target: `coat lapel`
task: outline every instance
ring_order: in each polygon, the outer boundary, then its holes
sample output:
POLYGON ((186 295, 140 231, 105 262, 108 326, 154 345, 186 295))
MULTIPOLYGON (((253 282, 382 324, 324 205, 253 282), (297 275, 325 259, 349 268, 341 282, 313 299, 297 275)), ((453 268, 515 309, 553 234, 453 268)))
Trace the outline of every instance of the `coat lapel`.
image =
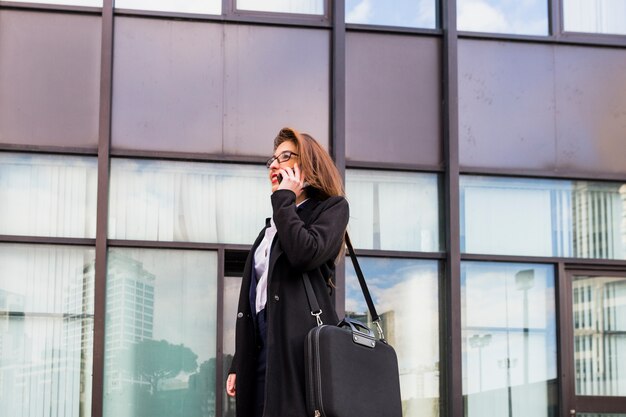
MULTIPOLYGON (((305 224, 307 227, 315 210, 315 209, 320 203, 320 201, 315 199, 309 199, 303 203, 296 209, 296 213, 298 214, 300 218, 305 224)), ((273 242, 270 254, 270 258, 268 276, 268 290, 271 283, 271 278, 273 275, 273 271, 275 264, 278 259, 284 252, 282 246, 278 242, 278 238, 276 234, 273 242)))
MULTIPOLYGON (((266 220, 266 226, 262 229, 254 243, 248 255, 248 258, 245 265, 242 277, 243 278, 242 285, 246 285, 246 294, 249 294, 250 289, 254 284, 256 287, 256 282, 253 283, 254 277, 255 276, 254 269, 254 255, 259 245, 263 239, 265 235, 265 230, 269 227, 270 221, 269 217, 266 220)), ((248 299, 248 305, 249 303, 249 296, 248 299)))

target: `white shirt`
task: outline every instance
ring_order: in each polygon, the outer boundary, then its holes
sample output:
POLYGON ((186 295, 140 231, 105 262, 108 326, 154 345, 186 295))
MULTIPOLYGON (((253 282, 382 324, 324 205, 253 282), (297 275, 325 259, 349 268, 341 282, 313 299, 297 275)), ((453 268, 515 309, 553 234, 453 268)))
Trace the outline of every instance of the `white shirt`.
MULTIPOLYGON (((255 308, 257 313, 265 308, 267 297, 267 289, 269 262, 271 251, 271 247, 277 232, 278 231, 272 217, 270 220, 270 226, 265 229, 265 236, 257 248, 254 255, 254 264, 256 276, 259 277, 256 286, 256 291, 255 308)), ((309 199, 306 199, 295 206, 298 207, 309 199)))
POLYGON ((255 252, 254 260, 256 276, 259 277, 256 287, 256 296, 255 305, 257 313, 265 308, 267 297, 267 280, 271 247, 272 243, 277 231, 274 221, 270 218, 270 226, 266 228, 264 237, 255 252))

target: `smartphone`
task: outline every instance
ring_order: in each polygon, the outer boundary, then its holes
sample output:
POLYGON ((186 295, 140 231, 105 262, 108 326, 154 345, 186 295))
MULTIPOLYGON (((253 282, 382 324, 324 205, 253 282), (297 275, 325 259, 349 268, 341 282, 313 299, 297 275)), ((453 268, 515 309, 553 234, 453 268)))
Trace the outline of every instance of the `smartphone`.
MULTIPOLYGON (((282 174, 278 174, 277 177, 278 183, 280 184, 282 182, 283 178, 282 174)), ((305 181, 302 188, 305 188, 310 186, 310 184, 309 183, 305 181)))

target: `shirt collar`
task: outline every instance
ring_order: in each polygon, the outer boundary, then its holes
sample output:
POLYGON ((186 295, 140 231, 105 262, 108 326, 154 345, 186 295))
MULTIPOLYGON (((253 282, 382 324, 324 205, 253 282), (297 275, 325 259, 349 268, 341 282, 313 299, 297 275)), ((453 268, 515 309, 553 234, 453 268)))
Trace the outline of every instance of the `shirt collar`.
POLYGON ((296 205, 296 208, 298 208, 309 200, 311 199, 309 198, 307 198, 300 203, 296 205))

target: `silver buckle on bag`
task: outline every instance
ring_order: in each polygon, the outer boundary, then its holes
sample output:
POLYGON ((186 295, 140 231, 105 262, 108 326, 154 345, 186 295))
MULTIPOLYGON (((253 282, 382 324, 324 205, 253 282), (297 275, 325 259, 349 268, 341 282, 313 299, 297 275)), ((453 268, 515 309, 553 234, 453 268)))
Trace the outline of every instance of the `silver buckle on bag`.
POLYGON ((383 330, 378 319, 374 323, 376 326, 379 333, 379 339, 383 341, 384 342, 385 340, 383 330))
POLYGON ((311 315, 315 316, 317 323, 318 326, 322 326, 323 323, 321 319, 322 310, 320 309, 319 311, 315 312, 311 312, 311 315))

